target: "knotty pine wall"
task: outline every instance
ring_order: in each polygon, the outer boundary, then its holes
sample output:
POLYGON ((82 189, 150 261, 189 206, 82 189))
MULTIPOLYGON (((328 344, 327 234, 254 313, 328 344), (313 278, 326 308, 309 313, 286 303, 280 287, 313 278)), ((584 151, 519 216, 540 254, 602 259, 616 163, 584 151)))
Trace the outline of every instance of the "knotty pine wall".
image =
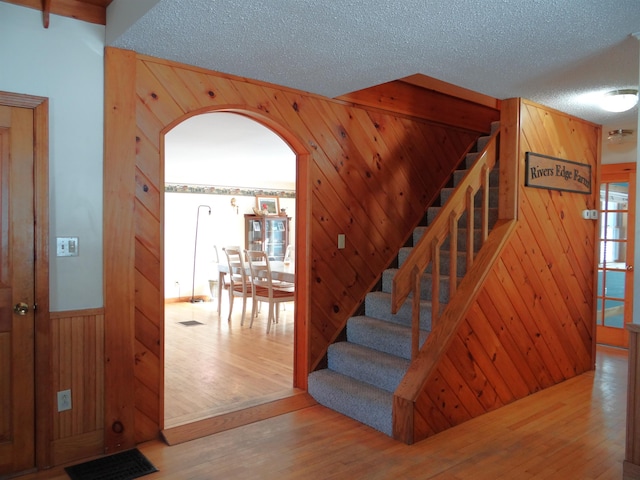
POLYGON ((54 407, 52 427, 51 450, 52 465, 57 465, 81 458, 95 456, 103 453, 104 441, 104 312, 100 309, 67 312, 55 312, 50 314, 51 328, 51 352, 52 390, 54 394, 59 391, 70 389, 72 393, 72 409, 58 413, 56 398, 52 403, 54 407))
POLYGON ((436 195, 454 165, 482 131, 487 133, 491 121, 499 117, 497 102, 489 106, 409 85, 396 85, 407 94, 399 101, 393 102, 393 84, 383 86, 388 95, 380 105, 357 106, 344 100, 336 101, 301 92, 138 55, 133 52, 108 48, 106 52, 105 135, 105 449, 122 449, 157 435, 161 425, 163 315, 162 274, 162 135, 189 116, 214 110, 241 112, 276 131, 299 154, 296 208, 297 286, 294 384, 305 388, 307 372, 317 364, 352 314, 423 215, 426 204, 436 195), (337 234, 346 233, 346 249, 336 249, 337 234), (411 103, 411 116, 403 112, 405 102, 411 103))
POLYGON ((595 364, 595 270, 598 222, 581 219, 582 210, 599 208, 598 173, 600 162, 600 127, 531 102, 516 99, 503 102, 501 125, 511 137, 511 151, 502 150, 501 161, 516 159, 518 196, 516 229, 493 268, 480 293, 415 404, 413 423, 416 441, 592 369, 595 364), (587 164, 592 166, 592 191, 590 195, 525 187, 525 154, 529 151, 587 164))

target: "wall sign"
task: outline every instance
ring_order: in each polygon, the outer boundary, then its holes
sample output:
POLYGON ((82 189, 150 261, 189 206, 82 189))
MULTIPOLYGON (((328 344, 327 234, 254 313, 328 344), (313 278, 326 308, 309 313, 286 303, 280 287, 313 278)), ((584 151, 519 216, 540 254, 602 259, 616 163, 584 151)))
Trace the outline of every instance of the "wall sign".
POLYGON ((544 155, 531 152, 526 152, 526 162, 525 185, 530 187, 564 191, 586 194, 591 194, 591 165, 579 163, 544 155))

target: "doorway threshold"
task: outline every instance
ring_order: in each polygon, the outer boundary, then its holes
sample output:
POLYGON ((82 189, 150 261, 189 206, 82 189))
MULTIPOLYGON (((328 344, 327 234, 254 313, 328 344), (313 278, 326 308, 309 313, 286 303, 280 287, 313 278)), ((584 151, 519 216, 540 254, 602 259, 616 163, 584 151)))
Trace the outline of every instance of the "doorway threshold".
POLYGON ((161 431, 161 435, 167 445, 175 445, 260 421, 312 406, 317 403, 305 390, 295 389, 294 395, 255 406, 212 417, 186 424, 165 429, 161 431))

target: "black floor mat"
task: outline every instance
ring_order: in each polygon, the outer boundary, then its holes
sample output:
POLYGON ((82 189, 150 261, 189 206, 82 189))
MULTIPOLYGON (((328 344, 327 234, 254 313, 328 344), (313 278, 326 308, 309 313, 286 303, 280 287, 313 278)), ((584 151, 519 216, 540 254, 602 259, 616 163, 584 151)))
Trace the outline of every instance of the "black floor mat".
POLYGON ((137 449, 130 450, 108 456, 73 466, 64 468, 66 472, 72 480, 130 480, 158 471, 154 465, 137 449))
POLYGON ((203 323, 197 321, 192 320, 188 321, 177 322, 185 326, 190 326, 203 325, 203 323))

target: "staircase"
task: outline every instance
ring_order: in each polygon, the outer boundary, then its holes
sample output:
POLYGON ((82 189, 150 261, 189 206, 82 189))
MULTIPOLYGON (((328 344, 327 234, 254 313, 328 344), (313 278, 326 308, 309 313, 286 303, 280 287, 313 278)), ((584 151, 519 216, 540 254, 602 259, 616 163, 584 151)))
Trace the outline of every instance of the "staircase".
MULTIPOLYGON (((392 410, 393 394, 409 367, 411 356, 411 297, 407 300, 395 315, 391 313, 391 291, 393 278, 399 268, 389 268, 382 273, 382 290, 370 292, 365 298, 365 315, 351 317, 346 323, 346 341, 331 344, 327 352, 328 368, 312 372, 308 379, 308 391, 317 402, 393 437, 392 410)), ((444 310, 449 300, 449 275, 455 274, 459 283, 466 270, 466 243, 465 216, 459 221, 457 272, 450 272, 448 241, 443 245, 440 260, 440 312, 444 310)), ((432 288, 431 268, 429 267, 421 279, 420 324, 420 346, 424 343, 431 330, 432 306, 431 300, 432 288)), ((478 138, 475 152, 468 154, 464 165, 453 173, 453 187, 442 189, 439 204, 444 205, 486 144, 489 136, 478 138)), ((490 227, 497 221, 498 166, 490 173, 490 227)), ((438 214, 440 207, 429 207, 426 217, 427 226, 418 226, 413 233, 413 245, 415 245, 438 214)), ((402 247, 398 254, 398 267, 408 256, 412 247, 402 247)), ((480 230, 474 233, 474 251, 478 251, 481 243, 480 230)), ((492 133, 500 126, 496 123, 492 127, 492 133)), ((480 225, 480 219, 476 219, 475 225, 480 225)))

